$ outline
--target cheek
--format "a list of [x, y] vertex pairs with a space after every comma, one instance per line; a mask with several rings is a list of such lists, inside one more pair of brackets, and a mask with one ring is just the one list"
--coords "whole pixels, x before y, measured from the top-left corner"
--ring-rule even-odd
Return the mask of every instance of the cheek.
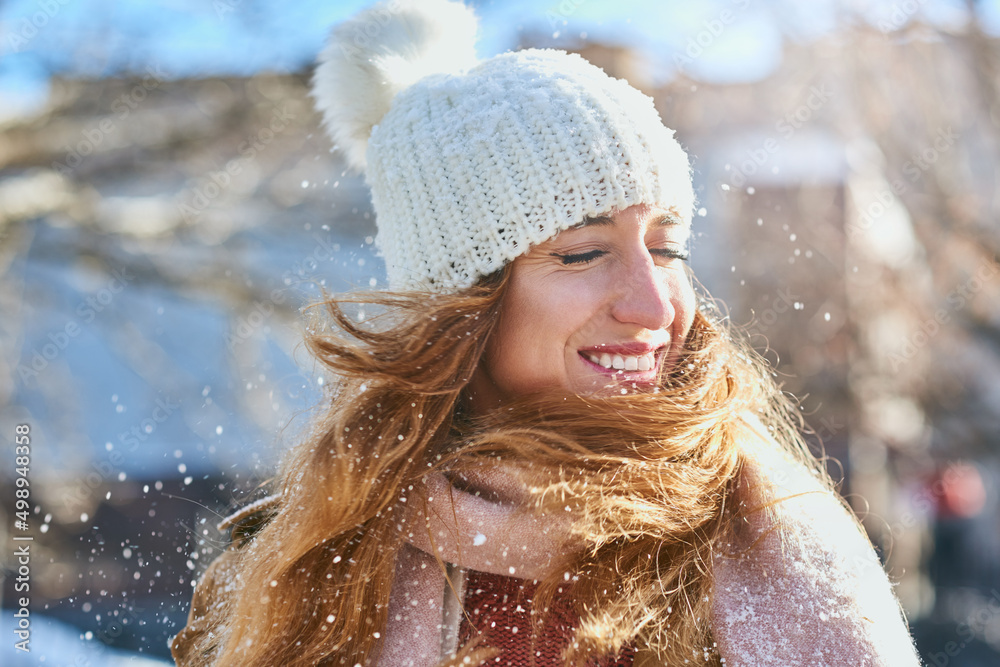
[[682, 292], [677, 301], [677, 306], [678, 318], [683, 324], [685, 332], [689, 329], [693, 321], [697, 306], [696, 296], [693, 289], [689, 283], [685, 282], [681, 288]]
[[697, 307], [697, 300], [692, 286], [687, 277], [683, 275], [671, 288], [672, 300], [672, 305], [675, 312], [673, 327], [674, 338], [684, 341], [693, 323]]
[[490, 375], [500, 391], [505, 394], [521, 391], [530, 380], [530, 371], [535, 365], [532, 341], [536, 340], [537, 315], [533, 304], [530, 299], [525, 299], [515, 283], [507, 294], [497, 327], [494, 331], [486, 350], [486, 365]]
[[488, 345], [487, 352], [494, 376], [498, 383], [523, 390], [536, 389], [560, 381], [565, 365], [565, 351], [574, 320], [575, 309], [571, 298], [565, 298], [560, 290], [542, 289], [534, 285], [513, 285], [492, 342]]

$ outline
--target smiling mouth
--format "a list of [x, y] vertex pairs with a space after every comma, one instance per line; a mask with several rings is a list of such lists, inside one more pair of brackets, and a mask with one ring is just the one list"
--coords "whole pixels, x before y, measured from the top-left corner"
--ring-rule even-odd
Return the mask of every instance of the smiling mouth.
[[656, 368], [656, 353], [650, 353], [639, 355], [626, 355], [618, 354], [583, 352], [582, 355], [594, 364], [610, 370], [639, 371], [649, 371]]
[[617, 344], [602, 344], [586, 349], [578, 349], [578, 356], [596, 372], [621, 380], [646, 383], [655, 383], [665, 356], [670, 348], [669, 343], [655, 344], [631, 342]]

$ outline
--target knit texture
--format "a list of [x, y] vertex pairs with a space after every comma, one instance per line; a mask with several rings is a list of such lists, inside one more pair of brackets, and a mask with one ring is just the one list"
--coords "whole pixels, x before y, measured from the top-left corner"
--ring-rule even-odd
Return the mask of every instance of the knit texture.
[[[526, 580], [479, 572], [469, 571], [464, 604], [466, 615], [461, 624], [460, 642], [463, 646], [479, 634], [483, 636], [482, 645], [501, 651], [490, 664], [512, 667], [563, 667], [562, 654], [571, 640], [578, 621], [568, 594], [554, 599], [555, 608], [549, 610], [542, 627], [535, 632], [533, 598], [537, 585]], [[634, 647], [626, 646], [619, 655], [592, 660], [587, 664], [594, 667], [630, 667], [634, 660]]]
[[561, 231], [596, 216], [640, 204], [659, 205], [689, 224], [695, 200], [687, 156], [660, 118], [650, 98], [572, 53], [534, 49], [503, 54], [477, 63], [474, 56], [476, 21], [471, 9], [447, 0], [390, 0], [363, 11], [334, 30], [315, 73], [313, 92], [329, 133], [352, 167], [364, 170], [372, 192], [378, 230], [376, 241], [386, 263], [390, 288], [450, 291], [468, 286]]
[[687, 157], [670, 130], [663, 126], [651, 99], [576, 55], [552, 50], [529, 50], [495, 56], [462, 75], [432, 75], [400, 93], [381, 123], [374, 128], [368, 146], [368, 177], [377, 216], [379, 246], [385, 258], [390, 287], [448, 290], [469, 286], [540, 243], [589, 217], [643, 203], [661, 205], [689, 223], [694, 199]]

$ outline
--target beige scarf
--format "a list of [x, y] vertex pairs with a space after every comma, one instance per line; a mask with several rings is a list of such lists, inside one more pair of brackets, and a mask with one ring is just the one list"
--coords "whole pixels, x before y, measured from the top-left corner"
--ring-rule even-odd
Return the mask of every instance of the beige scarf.
[[[791, 460], [755, 420], [748, 420], [751, 430], [745, 444], [748, 463], [743, 469], [735, 500], [749, 507], [772, 506], [773, 512], [755, 512], [741, 544], [733, 544], [732, 553], [744, 552], [739, 558], [719, 553], [713, 565], [715, 580], [712, 627], [719, 651], [728, 667], [829, 666], [860, 667], [915, 666], [920, 664], [891, 586], [872, 547], [838, 497], [824, 488], [804, 466]], [[421, 667], [441, 664], [456, 652], [465, 569], [528, 579], [541, 578], [555, 556], [568, 547], [570, 516], [542, 515], [526, 509], [527, 497], [518, 481], [498, 467], [467, 480], [480, 494], [456, 489], [443, 474], [429, 475], [424, 481], [428, 513], [410, 503], [406, 532], [410, 542], [399, 552], [380, 664], [385, 667]], [[437, 558], [450, 565], [443, 571]]]

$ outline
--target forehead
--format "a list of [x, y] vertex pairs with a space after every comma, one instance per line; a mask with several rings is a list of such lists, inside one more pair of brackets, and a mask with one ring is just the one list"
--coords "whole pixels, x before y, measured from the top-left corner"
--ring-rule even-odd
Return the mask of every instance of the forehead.
[[[643, 219], [649, 228], [668, 227], [675, 228], [679, 230], [685, 227], [683, 219], [672, 210], [653, 209], [639, 214], [640, 219]], [[587, 216], [579, 223], [566, 229], [570, 230], [593, 226], [614, 226], [620, 218], [624, 216], [626, 212], [610, 212], [596, 216]]]
[[564, 240], [575, 238], [585, 230], [590, 230], [603, 234], [605, 229], [610, 234], [626, 233], [630, 235], [637, 229], [644, 237], [654, 233], [659, 237], [669, 238], [673, 243], [686, 243], [690, 234], [690, 225], [674, 209], [643, 205], [636, 205], [623, 210], [612, 211], [598, 215], [587, 216], [580, 222], [564, 230], [549, 240], [554, 241], [562, 236]]

